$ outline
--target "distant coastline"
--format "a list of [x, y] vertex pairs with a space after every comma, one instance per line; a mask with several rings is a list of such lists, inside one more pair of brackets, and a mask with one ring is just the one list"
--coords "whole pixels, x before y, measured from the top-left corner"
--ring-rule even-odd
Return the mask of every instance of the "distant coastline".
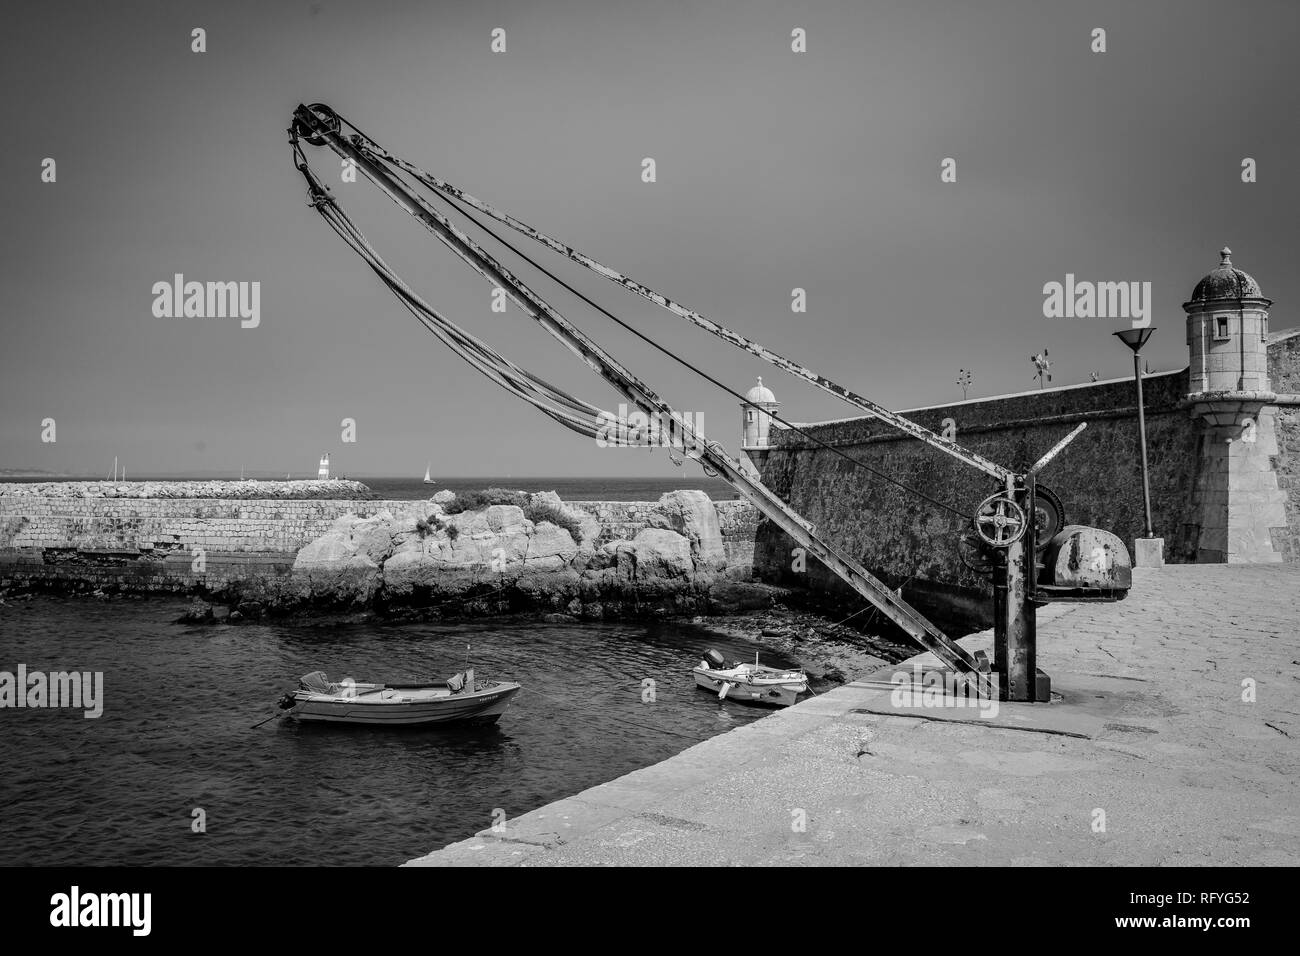
[[42, 480], [65, 479], [73, 477], [65, 473], [44, 471], [37, 469], [14, 469], [0, 468], [0, 480]]

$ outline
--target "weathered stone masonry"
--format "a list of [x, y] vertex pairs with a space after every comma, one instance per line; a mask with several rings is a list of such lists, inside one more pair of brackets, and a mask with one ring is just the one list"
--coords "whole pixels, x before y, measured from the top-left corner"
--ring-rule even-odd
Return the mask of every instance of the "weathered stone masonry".
[[[1284, 494], [1287, 519], [1286, 531], [1275, 534], [1274, 547], [1282, 552], [1287, 562], [1300, 564], [1300, 405], [1278, 406], [1273, 422], [1275, 439], [1274, 466], [1278, 484]], [[1273, 335], [1268, 351], [1268, 372], [1272, 388], [1279, 393], [1300, 394], [1300, 327]]]
[[65, 497], [16, 497], [0, 494], [0, 549], [39, 548], [150, 552], [189, 551], [195, 548], [227, 552], [293, 552], [326, 531], [334, 520], [347, 512], [367, 516], [386, 509], [396, 514], [429, 509], [424, 502], [400, 501], [323, 500], [69, 498]]
[[[1013, 469], [1025, 469], [1082, 421], [1088, 428], [1041, 474], [1041, 481], [1061, 497], [1068, 521], [1110, 529], [1129, 542], [1144, 529], [1134, 383], [1117, 381], [939, 406], [905, 413], [907, 417], [939, 433], [946, 418], [956, 422], [958, 443]], [[985, 592], [988, 579], [967, 569], [957, 555], [956, 540], [966, 521], [789, 432], [782, 432], [761, 466], [765, 482], [815, 525], [818, 533], [893, 583], [936, 584]], [[1148, 376], [1144, 381], [1155, 532], [1164, 535], [1176, 560], [1193, 560], [1199, 528], [1188, 521], [1195, 487], [1196, 436], [1182, 403], [1187, 381], [1186, 371]], [[869, 417], [804, 427], [810, 434], [894, 478], [968, 514], [997, 487], [989, 477]], [[764, 578], [840, 591], [839, 580], [811, 559], [802, 573], [794, 571], [793, 545], [785, 534], [763, 521], [757, 535], [755, 565]]]

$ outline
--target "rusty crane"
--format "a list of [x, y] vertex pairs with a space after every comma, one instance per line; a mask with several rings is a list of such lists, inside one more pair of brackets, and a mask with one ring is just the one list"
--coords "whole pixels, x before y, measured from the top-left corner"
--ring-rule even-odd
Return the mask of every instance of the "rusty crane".
[[[482, 277], [503, 290], [527, 314], [646, 415], [677, 423], [694, 456], [709, 474], [720, 476], [773, 523], [984, 696], [1019, 701], [1048, 700], [1050, 685], [1036, 664], [1035, 605], [1049, 596], [1037, 583], [1036, 550], [1042, 550], [1038, 526], [1044, 519], [1057, 532], [1063, 523], [1058, 504], [1039, 505], [1035, 477], [1085, 426], [1080, 425], [1021, 475], [927, 429], [710, 320], [392, 154], [329, 107], [315, 104], [296, 108], [289, 133], [295, 164], [308, 184], [308, 202], [367, 263], [398, 298], [435, 335], [486, 376], [568, 428], [591, 436], [601, 410], [528, 372], [446, 318], [411, 290], [362, 235], [311, 167], [302, 144], [328, 148], [354, 167]], [[468, 212], [474, 209], [735, 346], [867, 412], [905, 434], [990, 476], [1000, 489], [982, 501], [971, 517], [973, 535], [994, 579], [995, 656], [992, 662], [963, 648], [857, 561], [819, 536], [814, 527], [754, 477], [716, 441], [704, 441], [674, 409], [416, 191], [405, 177], [410, 177], [529, 262], [625, 328], [626, 324], [502, 239]]]

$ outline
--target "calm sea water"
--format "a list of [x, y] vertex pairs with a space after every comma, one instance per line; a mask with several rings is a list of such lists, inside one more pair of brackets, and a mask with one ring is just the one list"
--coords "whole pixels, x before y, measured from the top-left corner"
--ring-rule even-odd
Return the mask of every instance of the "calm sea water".
[[[423, 484], [422, 476], [404, 477], [357, 476], [357, 480], [369, 485], [382, 499], [411, 500], [427, 498], [443, 488], [459, 492], [497, 487], [534, 492], [554, 489], [563, 500], [598, 500], [643, 501], [657, 500], [665, 492], [681, 489], [704, 490], [713, 500], [732, 500], [737, 494], [724, 480], [703, 476], [697, 468], [692, 472], [669, 478], [567, 478], [493, 477], [441, 478], [434, 474], [432, 484]], [[210, 476], [139, 476], [139, 480], [202, 480], [206, 478], [234, 479], [240, 477], [235, 474]], [[22, 482], [73, 480], [103, 480], [95, 475], [77, 478], [48, 476], [40, 478], [5, 478], [0, 480]], [[257, 474], [257, 478], [273, 480], [280, 476]], [[316, 477], [299, 473], [295, 478]]]
[[[0, 608], [0, 669], [103, 671], [105, 710], [97, 720], [70, 710], [0, 709], [0, 864], [396, 864], [490, 827], [498, 807], [511, 817], [665, 758], [697, 741], [759, 718], [769, 712], [724, 701], [694, 687], [689, 671], [708, 646], [739, 658], [753, 656], [753, 646], [720, 639], [688, 624], [548, 624], [509, 619], [463, 624], [193, 627], [171, 624], [186, 603], [162, 599], [111, 602], [43, 597]], [[303, 724], [279, 718], [255, 730], [250, 725], [275, 712], [274, 703], [303, 673], [322, 668], [333, 679], [396, 680], [448, 675], [463, 667], [467, 642], [479, 677], [519, 680], [525, 688], [494, 728], [372, 729]], [[655, 680], [656, 702], [642, 703], [641, 680]], [[206, 833], [191, 832], [196, 807], [205, 812]], [[780, 667], [796, 663], [764, 650], [763, 661]]]

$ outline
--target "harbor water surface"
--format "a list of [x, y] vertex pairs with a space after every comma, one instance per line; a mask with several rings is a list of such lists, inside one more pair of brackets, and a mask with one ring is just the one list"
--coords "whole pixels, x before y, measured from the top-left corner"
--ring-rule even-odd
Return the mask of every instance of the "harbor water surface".
[[[516, 618], [455, 624], [325, 624], [188, 626], [171, 623], [187, 606], [182, 600], [104, 600], [42, 596], [0, 607], [0, 670], [103, 672], [103, 715], [94, 720], [72, 709], [0, 709], [0, 835], [0, 864], [349, 865], [397, 864], [552, 801], [661, 760], [698, 741], [761, 717], [768, 711], [723, 701], [694, 686], [690, 670], [709, 646], [751, 660], [755, 647], [718, 637], [687, 622], [551, 624]], [[479, 678], [519, 680], [524, 689], [497, 725], [482, 728], [374, 729], [305, 724], [278, 718], [252, 730], [304, 673], [322, 669], [333, 679], [394, 681], [447, 676], [465, 667], [467, 643]], [[795, 662], [764, 650], [763, 662], [787, 667]]]

